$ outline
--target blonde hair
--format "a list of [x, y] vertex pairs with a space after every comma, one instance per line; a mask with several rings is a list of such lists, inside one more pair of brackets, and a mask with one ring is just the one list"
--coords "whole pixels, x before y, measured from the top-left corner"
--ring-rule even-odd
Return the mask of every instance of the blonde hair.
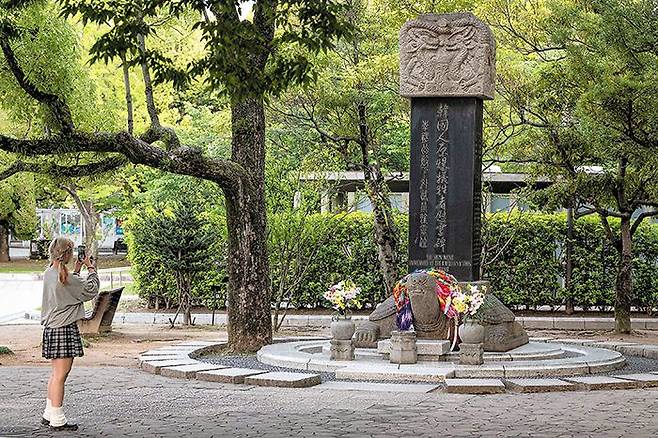
[[58, 263], [59, 279], [62, 284], [67, 284], [68, 280], [68, 271], [66, 265], [71, 259], [73, 254], [74, 242], [68, 238], [58, 237], [51, 241], [49, 248], [49, 258], [52, 266], [56, 260]]

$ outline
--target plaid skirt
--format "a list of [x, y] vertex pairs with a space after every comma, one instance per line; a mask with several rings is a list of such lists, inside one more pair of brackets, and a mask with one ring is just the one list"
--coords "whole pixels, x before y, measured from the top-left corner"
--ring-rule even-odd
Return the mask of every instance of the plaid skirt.
[[42, 356], [47, 359], [71, 358], [76, 357], [82, 357], [84, 354], [82, 340], [77, 324], [75, 322], [66, 326], [54, 328], [44, 328], [42, 343]]

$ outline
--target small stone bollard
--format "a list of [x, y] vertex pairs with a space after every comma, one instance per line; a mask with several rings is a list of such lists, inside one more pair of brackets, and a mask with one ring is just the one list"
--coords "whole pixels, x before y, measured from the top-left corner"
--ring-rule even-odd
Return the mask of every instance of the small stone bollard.
[[355, 349], [351, 339], [349, 340], [345, 340], [331, 339], [330, 342], [331, 345], [330, 350], [330, 359], [333, 360], [350, 361], [355, 359], [354, 353]]
[[390, 362], [397, 364], [413, 364], [417, 363], [417, 357], [416, 334], [414, 331], [391, 331], [390, 358]]
[[481, 365], [484, 363], [483, 356], [484, 351], [482, 343], [473, 344], [461, 343], [459, 345], [460, 350], [459, 359], [459, 363], [462, 365]]

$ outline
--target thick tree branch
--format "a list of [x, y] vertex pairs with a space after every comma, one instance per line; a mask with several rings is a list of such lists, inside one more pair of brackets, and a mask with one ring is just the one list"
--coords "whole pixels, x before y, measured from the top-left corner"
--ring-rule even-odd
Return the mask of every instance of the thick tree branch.
[[23, 172], [45, 174], [57, 177], [78, 177], [96, 175], [115, 170], [129, 163], [125, 157], [112, 157], [101, 161], [82, 165], [64, 166], [57, 165], [50, 163], [43, 163], [16, 161], [9, 167], [0, 173], [0, 181], [6, 179], [15, 174]]
[[658, 211], [653, 210], [655, 211], [650, 211], [642, 212], [635, 220], [630, 230], [631, 235], [632, 237], [641, 224], [644, 219], [647, 218], [651, 217], [658, 216]]
[[145, 89], [145, 97], [147, 110], [151, 123], [149, 129], [139, 137], [145, 142], [152, 143], [159, 141], [164, 142], [168, 149], [175, 149], [181, 146], [180, 142], [174, 130], [170, 128], [162, 126], [159, 119], [157, 108], [155, 104], [153, 90], [152, 81], [149, 68], [146, 57], [146, 44], [144, 35], [138, 35], [138, 44], [140, 55], [140, 62]]
[[246, 169], [239, 164], [230, 160], [206, 158], [202, 156], [201, 151], [192, 148], [182, 147], [166, 151], [132, 136], [125, 132], [113, 133], [99, 133], [91, 134], [75, 132], [70, 135], [39, 139], [20, 140], [0, 134], [0, 150], [27, 156], [43, 156], [67, 153], [90, 152], [99, 152], [118, 153], [123, 155], [134, 164], [140, 164], [166, 171], [179, 174], [192, 176], [213, 181], [230, 194], [234, 194], [239, 190], [252, 190], [252, 184], [250, 176]]
[[129, 66], [127, 62], [126, 55], [122, 53], [121, 57], [123, 77], [124, 81], [125, 96], [126, 100], [127, 120], [127, 128], [129, 134], [133, 134], [134, 122], [133, 104], [132, 97], [130, 79], [130, 75]]
[[615, 236], [612, 230], [608, 220], [606, 214], [601, 211], [598, 211], [599, 216], [606, 235], [615, 248], [620, 252], [622, 248], [621, 240]]
[[10, 71], [20, 86], [26, 93], [39, 102], [48, 106], [57, 122], [63, 134], [70, 134], [74, 129], [74, 125], [69, 107], [59, 96], [45, 92], [41, 90], [27, 78], [27, 76], [21, 67], [9, 43], [9, 38], [3, 33], [0, 39], [0, 46]]

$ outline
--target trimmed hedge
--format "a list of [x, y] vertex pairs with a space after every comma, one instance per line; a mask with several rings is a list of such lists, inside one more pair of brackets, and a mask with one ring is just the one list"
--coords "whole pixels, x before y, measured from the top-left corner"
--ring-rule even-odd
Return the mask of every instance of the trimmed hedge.
[[[581, 218], [575, 222], [574, 238], [572, 286], [569, 291], [565, 290], [563, 282], [565, 268], [566, 218], [564, 214], [546, 214], [525, 213], [517, 215], [492, 215], [485, 222], [483, 233], [484, 246], [491, 249], [485, 257], [484, 278], [491, 281], [493, 289], [502, 301], [512, 307], [534, 308], [542, 305], [559, 306], [570, 296], [575, 306], [600, 309], [612, 307], [614, 300], [617, 254], [608, 242], [598, 220], [592, 217]], [[369, 309], [386, 298], [382, 279], [377, 267], [377, 251], [375, 246], [372, 214], [357, 212], [343, 215], [339, 218], [326, 214], [313, 214], [305, 218], [303, 235], [310, 245], [318, 245], [299, 287], [293, 295], [290, 304], [298, 308], [328, 308], [328, 303], [321, 297], [329, 286], [341, 280], [349, 278], [362, 288], [362, 301]], [[645, 223], [634, 236], [634, 305], [649, 312], [658, 306], [658, 225]], [[141, 260], [139, 248], [131, 248], [134, 268], [151, 279], [147, 295], [151, 297], [170, 289], [172, 277], [149, 266], [148, 259]], [[396, 215], [395, 220], [400, 232], [400, 273], [406, 273], [407, 253], [408, 221], [407, 215]], [[218, 283], [222, 273], [212, 270], [202, 277], [196, 287], [197, 297], [206, 302], [209, 285]], [[298, 217], [276, 216], [270, 218], [273, 224], [297, 223]], [[277, 233], [269, 238], [300, 238], [300, 233]], [[272, 290], [278, 290], [277, 269], [272, 269]], [[276, 254], [272, 254], [272, 265], [277, 264]], [[218, 227], [219, 233], [225, 233], [224, 227]], [[140, 287], [146, 286], [142, 281]]]

